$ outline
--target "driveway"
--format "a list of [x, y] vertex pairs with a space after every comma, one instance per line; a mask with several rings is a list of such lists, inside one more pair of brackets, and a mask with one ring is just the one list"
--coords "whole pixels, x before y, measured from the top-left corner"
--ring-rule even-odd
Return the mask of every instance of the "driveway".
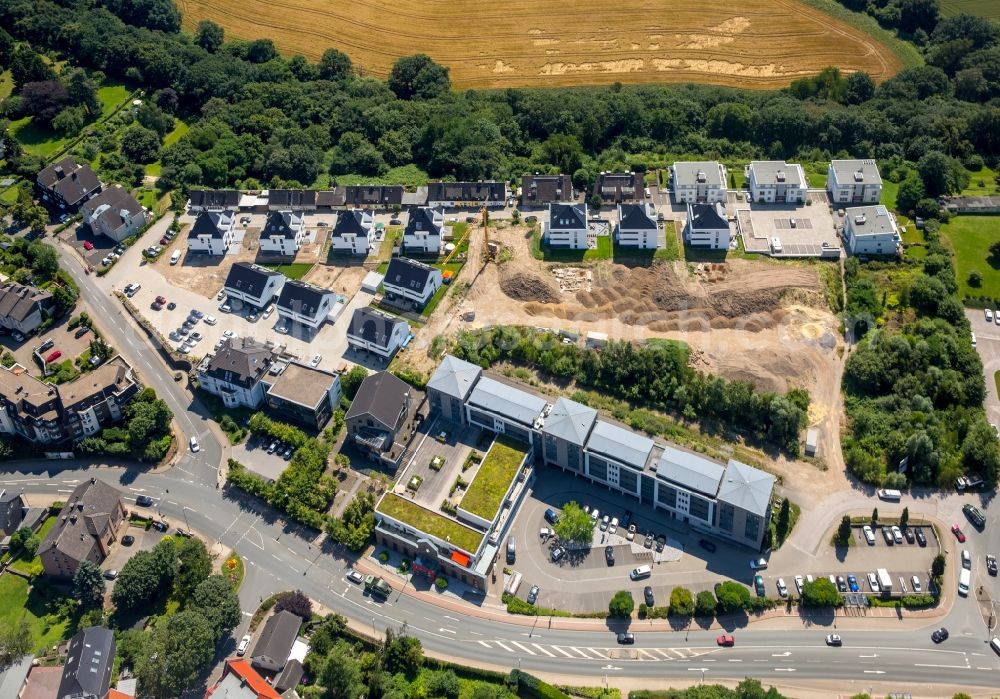
[[989, 421], [994, 424], [1000, 424], [1000, 397], [997, 390], [995, 375], [1000, 369], [1000, 327], [994, 322], [986, 321], [983, 309], [966, 309], [966, 315], [970, 322], [977, 341], [976, 348], [983, 363], [986, 386], [986, 398], [984, 405]]

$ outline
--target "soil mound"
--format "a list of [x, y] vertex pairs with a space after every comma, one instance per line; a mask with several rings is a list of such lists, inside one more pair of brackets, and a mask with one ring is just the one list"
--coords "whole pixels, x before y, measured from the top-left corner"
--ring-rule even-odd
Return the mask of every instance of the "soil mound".
[[500, 288], [507, 296], [516, 301], [535, 302], [550, 304], [560, 303], [561, 298], [558, 290], [553, 284], [538, 276], [525, 273], [515, 273], [505, 278], [500, 281]]

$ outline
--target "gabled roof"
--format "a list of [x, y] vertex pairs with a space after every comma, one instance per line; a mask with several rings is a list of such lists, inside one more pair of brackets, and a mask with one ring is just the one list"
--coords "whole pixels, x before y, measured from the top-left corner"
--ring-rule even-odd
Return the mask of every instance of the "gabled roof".
[[766, 516], [776, 478], [770, 474], [738, 461], [730, 459], [727, 465], [723, 479], [719, 488], [717, 498], [720, 502], [724, 502], [762, 517]]
[[469, 405], [489, 411], [526, 425], [532, 425], [541, 415], [546, 405], [546, 401], [539, 397], [486, 376], [482, 376], [473, 390], [469, 398]]
[[349, 185], [343, 188], [338, 187], [336, 191], [343, 191], [344, 203], [348, 206], [362, 207], [367, 205], [390, 206], [402, 203], [404, 189], [402, 185]]
[[380, 422], [394, 429], [398, 427], [397, 422], [410, 391], [410, 386], [386, 370], [368, 376], [362, 383], [344, 419], [349, 419], [366, 414], [370, 414]]
[[551, 203], [549, 206], [549, 224], [550, 228], [562, 230], [569, 229], [574, 230], [587, 229], [587, 206], [584, 204], [571, 204]]
[[224, 675], [216, 685], [207, 692], [206, 696], [215, 699], [243, 699], [243, 697], [251, 697], [255, 699], [280, 699], [280, 695], [246, 660], [232, 658], [227, 660]]
[[18, 322], [23, 321], [40, 306], [44, 309], [48, 307], [52, 299], [52, 293], [31, 286], [23, 285], [13, 282], [6, 282], [0, 285], [0, 317], [9, 317]]
[[252, 296], [260, 296], [271, 279], [275, 277], [284, 277], [281, 273], [258, 265], [246, 262], [236, 262], [231, 268], [224, 285], [226, 289], [231, 289]]
[[89, 216], [95, 216], [111, 228], [115, 230], [126, 222], [127, 218], [136, 216], [142, 212], [143, 208], [135, 198], [125, 189], [117, 184], [105, 189], [101, 193], [84, 203], [83, 207]]
[[639, 470], [644, 469], [650, 454], [654, 447], [654, 442], [648, 438], [614, 424], [598, 419], [593, 428], [586, 446], [587, 450], [606, 456], [631, 466]]
[[699, 204], [688, 204], [688, 218], [690, 226], [696, 230], [718, 230], [729, 229], [729, 224], [725, 217], [724, 210], [721, 203], [711, 204], [697, 203]]
[[542, 432], [583, 447], [586, 442], [597, 418], [597, 411], [589, 407], [566, 398], [560, 397], [556, 402], [545, 420]]
[[202, 210], [198, 214], [194, 223], [189, 230], [188, 235], [188, 239], [196, 239], [201, 236], [207, 235], [220, 240], [224, 235], [224, 231], [228, 231], [232, 226], [234, 218], [234, 213], [230, 211], [216, 211], [210, 212], [206, 210]]
[[493, 181], [465, 182], [439, 182], [428, 182], [428, 201], [476, 201], [481, 202], [502, 201], [506, 200], [506, 183]]
[[218, 208], [237, 209], [240, 198], [240, 191], [229, 189], [220, 190], [216, 189], [201, 189], [191, 191], [189, 195], [189, 200], [191, 208]]
[[478, 380], [482, 373], [481, 367], [448, 354], [443, 359], [427, 384], [427, 388], [436, 390], [464, 402]]
[[391, 259], [386, 271], [383, 284], [411, 290], [421, 294], [432, 276], [437, 270], [429, 265], [407, 258], [397, 257]]
[[672, 447], [666, 446], [656, 468], [657, 475], [691, 490], [701, 493], [709, 497], [715, 497], [726, 469], [720, 464], [695, 454]]
[[58, 698], [77, 695], [101, 697], [105, 697], [108, 692], [115, 654], [115, 642], [113, 633], [105, 627], [91, 627], [82, 630], [72, 637], [69, 643], [66, 662], [59, 687]]
[[73, 561], [79, 562], [87, 558], [96, 545], [95, 537], [103, 537], [110, 525], [110, 517], [120, 505], [122, 492], [101, 480], [92, 478], [78, 485], [68, 498], [55, 525], [48, 532], [38, 548], [38, 556], [51, 549], [56, 549]]
[[521, 194], [523, 202], [542, 204], [563, 201], [571, 201], [573, 197], [573, 189], [570, 175], [539, 175], [523, 175]]
[[343, 206], [346, 200], [346, 191], [342, 188], [332, 190], [322, 190], [317, 192], [316, 201], [317, 206], [324, 207]]
[[275, 208], [279, 207], [292, 209], [299, 208], [312, 208], [316, 206], [317, 193], [315, 190], [293, 189], [271, 189], [268, 193], [268, 204], [271, 208]]
[[397, 327], [402, 326], [408, 327], [408, 323], [404, 320], [370, 307], [362, 307], [355, 310], [353, 314], [347, 331], [348, 335], [359, 337], [384, 349], [388, 349], [389, 340]]
[[271, 211], [267, 217], [263, 231], [261, 233], [261, 237], [282, 237], [288, 239], [294, 239], [302, 231], [304, 220], [300, 213], [289, 211]]
[[252, 663], [259, 657], [264, 657], [275, 660], [279, 664], [283, 666], [289, 655], [303, 621], [301, 617], [287, 610], [283, 610], [269, 617], [254, 647], [252, 657]]
[[298, 280], [287, 280], [283, 286], [277, 302], [278, 308], [286, 312], [313, 317], [320, 311], [325, 297], [334, 296], [332, 291]]
[[370, 235], [373, 225], [373, 219], [371, 213], [367, 211], [356, 209], [352, 209], [338, 214], [336, 223], [332, 230], [333, 237], [341, 237], [345, 234], [353, 234], [361, 236], [366, 236]]
[[69, 205], [74, 205], [78, 203], [88, 195], [102, 186], [100, 180], [88, 164], [77, 164], [71, 156], [67, 156], [59, 162], [48, 166], [38, 173], [38, 181], [42, 186], [55, 192]]
[[204, 373], [219, 381], [247, 388], [254, 386], [267, 372], [275, 357], [273, 352], [252, 338], [233, 337], [227, 340], [220, 350], [210, 359]]
[[419, 233], [434, 235], [440, 235], [443, 227], [443, 215], [431, 208], [427, 207], [418, 207], [410, 210], [408, 220], [404, 232], [405, 235], [413, 235]]
[[656, 230], [658, 225], [645, 204], [619, 204], [619, 228], [623, 230]]

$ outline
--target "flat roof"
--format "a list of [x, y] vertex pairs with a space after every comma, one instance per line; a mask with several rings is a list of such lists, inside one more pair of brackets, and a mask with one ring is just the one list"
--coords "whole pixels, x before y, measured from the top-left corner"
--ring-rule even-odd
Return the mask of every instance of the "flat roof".
[[528, 452], [528, 446], [500, 434], [495, 440], [478, 469], [460, 504], [461, 509], [492, 522], [496, 516], [504, 499]]
[[634, 467], [639, 470], [643, 470], [654, 446], [653, 440], [599, 418], [595, 423], [586, 447], [589, 450]]
[[392, 492], [386, 494], [377, 507], [377, 511], [411, 526], [415, 529], [452, 544], [472, 554], [476, 553], [484, 537], [484, 534], [443, 515], [415, 503]]
[[854, 159], [852, 160], [832, 160], [831, 165], [836, 175], [837, 180], [841, 185], [860, 184], [881, 184], [882, 180], [875, 160], [869, 159]]
[[888, 234], [897, 233], [897, 227], [894, 218], [885, 205], [872, 205], [846, 209], [845, 218], [849, 220], [852, 232], [857, 236]]
[[723, 465], [710, 460], [704, 457], [669, 446], [664, 446], [662, 455], [656, 467], [656, 474], [665, 479], [676, 483], [686, 488], [714, 498], [717, 494], [726, 469]]
[[675, 185], [688, 186], [704, 185], [720, 187], [725, 185], [722, 176], [720, 165], [718, 161], [699, 161], [697, 162], [675, 162], [673, 165]]
[[[775, 185], [780, 184], [798, 186], [805, 186], [806, 184], [802, 177], [802, 170], [799, 164], [788, 163], [784, 161], [752, 161], [749, 167], [753, 170], [755, 181], [759, 184]], [[779, 174], [783, 174], [783, 179], [779, 181]]]
[[328, 391], [337, 378], [333, 373], [295, 363], [289, 363], [275, 381], [267, 393], [290, 402], [296, 403], [313, 409], [328, 396]]
[[470, 396], [468, 401], [470, 405], [498, 414], [526, 425], [533, 425], [541, 414], [547, 404], [545, 400], [535, 395], [500, 382], [487, 376], [481, 376]]

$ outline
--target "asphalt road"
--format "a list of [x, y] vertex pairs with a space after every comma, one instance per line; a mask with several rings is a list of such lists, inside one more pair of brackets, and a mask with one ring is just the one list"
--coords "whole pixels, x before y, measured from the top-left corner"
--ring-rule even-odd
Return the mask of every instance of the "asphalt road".
[[[868, 683], [898, 684], [898, 691], [912, 690], [914, 683], [941, 683], [992, 688], [1000, 685], [1000, 659], [989, 649], [987, 630], [974, 599], [957, 599], [943, 623], [951, 632], [950, 640], [938, 647], [930, 641], [930, 630], [943, 622], [929, 623], [926, 629], [857, 628], [867, 622], [842, 623], [843, 648], [827, 648], [823, 637], [833, 629], [821, 624], [809, 629], [746, 628], [734, 623], [735, 648], [717, 648], [714, 631], [694, 627], [677, 632], [644, 631], [635, 623], [637, 645], [620, 649], [613, 640], [617, 627], [599, 631], [550, 629], [544, 617], [533, 627], [454, 614], [422, 599], [396, 592], [384, 603], [372, 599], [342, 577], [352, 563], [327, 544], [322, 551], [256, 501], [216, 487], [217, 467], [224, 452], [202, 416], [192, 409], [192, 401], [130, 325], [116, 321], [117, 301], [100, 293], [74, 257], [63, 254], [63, 265], [77, 281], [117, 348], [133, 363], [175, 412], [180, 430], [198, 436], [203, 448], [198, 454], [185, 453], [175, 467], [163, 473], [66, 462], [8, 464], [0, 474], [0, 486], [56, 499], [66, 496], [80, 480], [95, 475], [121, 487], [132, 507], [137, 493], [155, 498], [154, 508], [170, 521], [200, 533], [208, 543], [237, 549], [248, 565], [240, 596], [246, 618], [233, 637], [239, 638], [259, 600], [276, 591], [297, 588], [330, 609], [378, 632], [405, 623], [427, 650], [475, 665], [574, 675], [582, 678], [623, 677], [713, 681], [751, 676], [766, 680], [837, 680], [863, 689]], [[986, 581], [981, 564], [985, 536], [969, 537], [978, 567], [973, 586]], [[993, 507], [987, 532], [1000, 526], [1000, 516]]]

